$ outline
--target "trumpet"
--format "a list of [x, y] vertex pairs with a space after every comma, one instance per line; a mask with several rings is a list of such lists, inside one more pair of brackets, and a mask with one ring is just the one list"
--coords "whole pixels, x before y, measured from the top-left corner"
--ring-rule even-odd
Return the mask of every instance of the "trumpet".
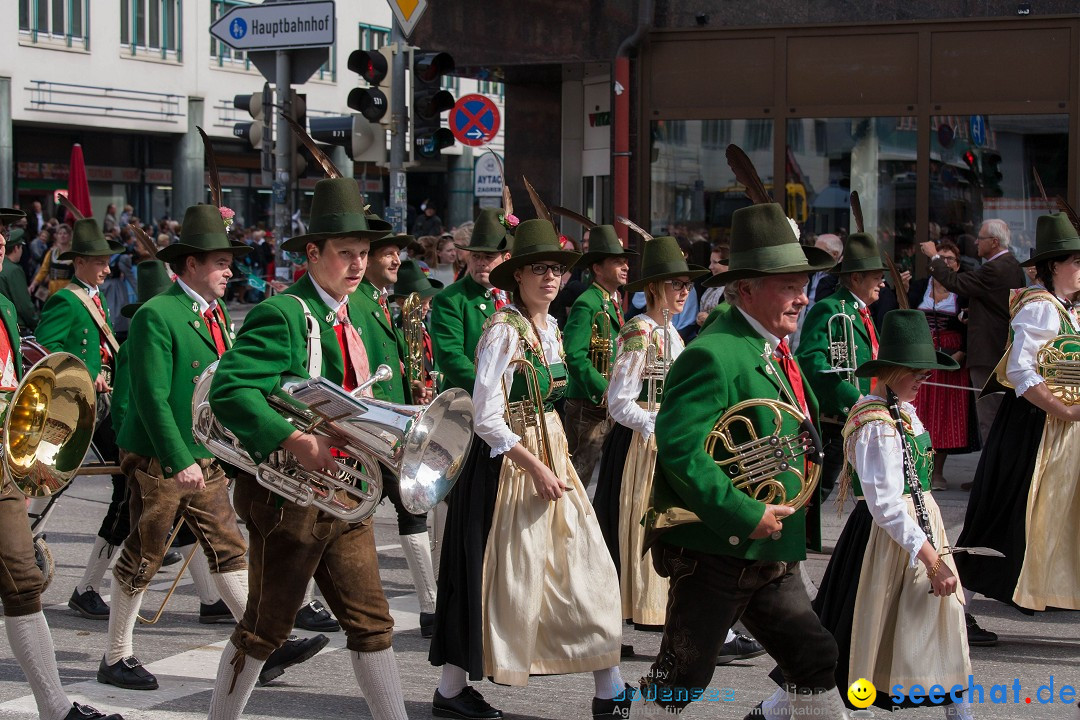
[[665, 309], [663, 313], [664, 325], [659, 345], [661, 349], [657, 351], [656, 335], [658, 331], [654, 329], [650, 344], [646, 351], [646, 360], [643, 377], [646, 384], [647, 396], [647, 409], [650, 413], [658, 411], [662, 398], [663, 388], [672, 360], [672, 355], [670, 341], [669, 310]]
[[422, 383], [426, 381], [424, 363], [424, 340], [423, 301], [417, 292], [409, 294], [402, 304], [402, 328], [407, 349], [408, 355], [406, 362], [410, 387], [414, 387], [416, 383]]
[[220, 424], [209, 405], [208, 394], [218, 362], [212, 363], [197, 380], [193, 400], [193, 437], [218, 458], [253, 475], [261, 485], [301, 506], [313, 506], [345, 522], [361, 522], [371, 515], [382, 498], [381, 464], [398, 476], [402, 503], [410, 513], [424, 514], [440, 502], [452, 488], [467, 456], [473, 433], [473, 410], [470, 395], [460, 388], [445, 391], [426, 406], [398, 405], [359, 395], [363, 390], [392, 376], [389, 367], [381, 364], [372, 377], [350, 393], [323, 377], [286, 378], [278, 392], [268, 397], [268, 404], [299, 431], [323, 436], [348, 457], [339, 459], [334, 472], [305, 470], [291, 453], [279, 449], [261, 464], [254, 462], [232, 432]]
[[537, 428], [537, 456], [553, 473], [555, 469], [551, 452], [552, 447], [545, 419], [544, 398], [541, 392], [537, 370], [526, 358], [516, 358], [508, 366], [514, 368], [516, 374], [521, 373], [526, 384], [526, 397], [519, 401], [510, 402], [509, 393], [504, 377], [502, 381], [502, 388], [505, 405], [505, 419], [512, 431], [524, 439], [528, 427]]
[[592, 322], [592, 334], [588, 353], [590, 362], [593, 366], [605, 379], [610, 380], [611, 353], [613, 348], [611, 319], [605, 309], [594, 314]]
[[828, 374], [839, 374], [846, 383], [856, 384], [854, 373], [857, 360], [857, 347], [855, 341], [856, 336], [853, 322], [851, 318], [846, 312], [846, 301], [840, 300], [840, 311], [829, 318], [827, 322], [827, 342], [830, 368], [821, 372]]
[[1047, 389], [1064, 404], [1070, 406], [1080, 403], [1080, 335], [1065, 334], [1058, 336], [1043, 344], [1038, 351], [1036, 356], [1038, 373], [1045, 379]]

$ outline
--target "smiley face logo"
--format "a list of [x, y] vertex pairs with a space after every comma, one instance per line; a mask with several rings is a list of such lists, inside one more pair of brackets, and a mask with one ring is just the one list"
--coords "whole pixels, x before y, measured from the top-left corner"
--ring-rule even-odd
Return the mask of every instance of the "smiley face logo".
[[876, 698], [876, 688], [871, 682], [864, 678], [860, 678], [849, 687], [847, 694], [848, 699], [852, 706], [861, 709], [866, 708], [872, 704]]

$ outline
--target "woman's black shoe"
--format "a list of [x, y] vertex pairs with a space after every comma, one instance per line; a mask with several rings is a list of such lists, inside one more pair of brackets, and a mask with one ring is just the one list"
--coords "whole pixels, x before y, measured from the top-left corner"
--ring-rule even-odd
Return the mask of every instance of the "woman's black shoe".
[[448, 699], [444, 697], [436, 690], [434, 694], [432, 705], [432, 715], [436, 717], [453, 718], [460, 720], [500, 720], [503, 716], [501, 712], [488, 704], [480, 693], [470, 686], [466, 686], [457, 696]]

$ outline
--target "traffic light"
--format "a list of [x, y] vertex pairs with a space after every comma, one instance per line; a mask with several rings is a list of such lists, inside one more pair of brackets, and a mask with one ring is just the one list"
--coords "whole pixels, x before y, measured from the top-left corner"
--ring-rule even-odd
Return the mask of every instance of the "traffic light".
[[348, 69], [360, 75], [369, 84], [367, 88], [355, 88], [350, 91], [347, 101], [348, 107], [361, 113], [367, 120], [389, 124], [389, 111], [391, 102], [392, 88], [388, 73], [392, 63], [392, 48], [384, 47], [376, 51], [357, 50], [351, 53], [348, 60]]
[[260, 149], [264, 135], [266, 118], [265, 106], [270, 97], [268, 91], [265, 87], [263, 91], [250, 94], [239, 94], [234, 96], [233, 105], [235, 109], [247, 111], [254, 121], [235, 123], [233, 129], [233, 136], [248, 141], [253, 148]]
[[311, 125], [310, 136], [318, 142], [344, 147], [350, 158], [355, 161], [370, 162], [386, 162], [386, 150], [385, 129], [370, 122], [361, 115], [314, 118], [310, 120]]
[[984, 196], [997, 197], [1003, 197], [1003, 191], [1000, 184], [1003, 178], [1003, 174], [1000, 168], [1000, 164], [1002, 160], [1000, 153], [992, 150], [983, 150], [981, 160], [981, 174]]
[[978, 156], [972, 149], [968, 149], [963, 153], [962, 158], [966, 168], [964, 174], [969, 183], [977, 187], [981, 187], [983, 178], [980, 169]]
[[456, 69], [453, 58], [446, 52], [426, 52], [414, 51], [412, 55], [412, 103], [410, 115], [413, 157], [434, 158], [440, 157], [441, 150], [454, 144], [454, 139], [450, 130], [441, 127], [441, 113], [453, 108], [455, 101], [451, 93], [441, 87], [441, 78]]

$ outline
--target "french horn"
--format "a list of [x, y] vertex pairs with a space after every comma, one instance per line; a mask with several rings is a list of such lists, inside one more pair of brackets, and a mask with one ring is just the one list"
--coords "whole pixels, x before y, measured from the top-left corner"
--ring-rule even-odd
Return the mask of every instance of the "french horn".
[[1036, 357], [1038, 373], [1044, 378], [1047, 387], [1055, 397], [1068, 406], [1080, 403], [1080, 335], [1065, 334], [1058, 336], [1043, 344], [1038, 351]]

